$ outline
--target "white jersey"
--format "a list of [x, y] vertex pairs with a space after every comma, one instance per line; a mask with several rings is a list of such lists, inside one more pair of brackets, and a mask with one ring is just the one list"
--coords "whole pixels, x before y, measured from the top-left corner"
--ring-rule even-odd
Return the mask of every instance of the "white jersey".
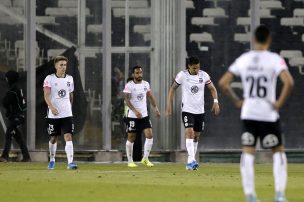
[[240, 77], [242, 81], [243, 89], [243, 93], [244, 101], [241, 112], [241, 119], [261, 121], [274, 122], [279, 118], [279, 114], [273, 107], [272, 103], [274, 103], [276, 99], [276, 88], [277, 78], [283, 70], [288, 70], [287, 66], [283, 58], [278, 55], [278, 54], [267, 51], [250, 51], [237, 58], [236, 61], [229, 67], [229, 71], [235, 75]]
[[[147, 107], [147, 91], [148, 93], [151, 89], [150, 88], [150, 84], [146, 81], [142, 80], [142, 82], [140, 83], [134, 83], [134, 81], [130, 81], [126, 84], [124, 89], [123, 92], [131, 94], [131, 98], [130, 101], [136, 110], [142, 114], [142, 117], [146, 117], [148, 116]], [[134, 112], [130, 109], [129, 108], [127, 115], [127, 117], [133, 118], [137, 118]]]
[[201, 114], [205, 112], [204, 107], [204, 93], [205, 85], [207, 85], [211, 83], [210, 76], [205, 72], [201, 70], [200, 69], [197, 75], [191, 75], [188, 70], [183, 70], [176, 75], [175, 82], [180, 85], [181, 85], [182, 89], [182, 111], [194, 114]]
[[55, 108], [58, 110], [59, 114], [55, 116], [48, 108], [48, 113], [47, 117], [50, 118], [60, 118], [71, 117], [72, 115], [72, 108], [70, 100], [70, 95], [74, 90], [74, 86], [73, 77], [69, 75], [65, 74], [67, 75], [63, 78], [59, 78], [56, 74], [51, 74], [46, 77], [44, 81], [43, 87], [49, 87], [51, 91], [51, 101]]

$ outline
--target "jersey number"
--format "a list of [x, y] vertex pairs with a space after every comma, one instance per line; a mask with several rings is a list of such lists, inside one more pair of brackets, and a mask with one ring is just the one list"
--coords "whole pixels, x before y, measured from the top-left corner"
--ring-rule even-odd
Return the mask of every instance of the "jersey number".
[[132, 129], [135, 125], [135, 122], [133, 121], [129, 121], [129, 125]]
[[258, 96], [256, 97], [262, 98], [266, 97], [267, 93], [267, 89], [265, 85], [266, 82], [267, 84], [267, 78], [265, 76], [261, 76], [256, 78], [252, 76], [248, 76], [246, 79], [246, 82], [250, 82], [250, 86], [249, 97], [251, 97], [252, 98]]

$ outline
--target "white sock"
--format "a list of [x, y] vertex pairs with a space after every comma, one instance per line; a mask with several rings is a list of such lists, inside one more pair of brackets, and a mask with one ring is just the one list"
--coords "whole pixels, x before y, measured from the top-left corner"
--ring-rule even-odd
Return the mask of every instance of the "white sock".
[[150, 153], [153, 143], [153, 138], [150, 139], [146, 138], [144, 146], [144, 157], [142, 158], [147, 159], [148, 159], [148, 157]]
[[50, 157], [50, 161], [55, 161], [55, 157], [57, 148], [57, 142], [53, 144], [50, 142], [49, 143], [49, 147]]
[[66, 141], [66, 144], [65, 149], [68, 161], [68, 165], [69, 164], [73, 162], [73, 153], [74, 155], [73, 148], [73, 142], [71, 141]]
[[254, 155], [253, 155], [246, 153], [242, 153], [240, 165], [240, 167], [242, 179], [243, 188], [245, 195], [256, 195], [255, 192], [254, 172]]
[[127, 140], [126, 145], [126, 150], [128, 162], [129, 163], [133, 162], [133, 145], [135, 144]]
[[285, 152], [277, 152], [273, 154], [273, 171], [275, 186], [275, 191], [278, 192], [282, 193], [284, 196], [287, 182], [287, 160]]
[[195, 156], [197, 151], [198, 145], [198, 140], [197, 142], [193, 142], [194, 146], [194, 156]]
[[186, 146], [188, 153], [188, 159], [187, 163], [190, 163], [195, 160], [194, 155], [194, 148], [193, 139], [186, 139]]

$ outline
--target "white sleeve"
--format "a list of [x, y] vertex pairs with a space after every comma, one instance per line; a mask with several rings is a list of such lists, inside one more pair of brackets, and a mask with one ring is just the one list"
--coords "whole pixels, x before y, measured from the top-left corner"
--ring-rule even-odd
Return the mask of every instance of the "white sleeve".
[[282, 57], [278, 56], [278, 59], [276, 60], [275, 71], [278, 76], [283, 70], [288, 70], [288, 69], [287, 65], [285, 61]]
[[70, 85], [69, 90], [70, 93], [74, 91], [74, 84], [73, 77], [71, 77], [71, 81]]
[[212, 83], [211, 79], [208, 73], [204, 72], [204, 77], [205, 85], [207, 85], [211, 83]]
[[50, 79], [51, 81], [50, 76], [47, 76], [44, 81], [43, 84], [43, 88], [46, 87], [52, 88], [51, 87], [51, 83]]
[[231, 66], [230, 64], [230, 68], [229, 66], [228, 71], [229, 71], [236, 76], [239, 76], [240, 74], [240, 65], [241, 67], [240, 62], [241, 64], [240, 60], [242, 59], [238, 58], [237, 58]]
[[151, 88], [149, 82], [147, 82], [147, 92], [151, 91]]
[[183, 71], [182, 71], [178, 73], [175, 78], [175, 82], [180, 85], [183, 83], [183, 79], [184, 75]]
[[127, 82], [123, 91], [123, 93], [131, 93], [131, 87], [129, 81], [128, 84]]

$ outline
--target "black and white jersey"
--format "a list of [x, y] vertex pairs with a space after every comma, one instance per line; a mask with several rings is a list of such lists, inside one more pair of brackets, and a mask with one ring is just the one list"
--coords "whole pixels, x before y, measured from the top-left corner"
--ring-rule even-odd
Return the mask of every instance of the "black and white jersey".
[[69, 75], [66, 74], [64, 78], [57, 77], [57, 75], [55, 74], [51, 74], [46, 77], [44, 81], [43, 87], [47, 87], [50, 88], [51, 92], [51, 101], [55, 108], [58, 110], [59, 114], [55, 116], [48, 108], [48, 118], [60, 118], [71, 117], [72, 115], [72, 108], [70, 100], [70, 95], [74, 90], [74, 86], [73, 77]]
[[269, 51], [250, 51], [245, 53], [238, 58], [236, 60], [229, 68], [229, 71], [235, 75], [240, 77], [242, 82], [243, 88], [243, 92], [244, 102], [242, 108], [241, 115], [241, 119], [261, 121], [275, 122], [279, 117], [278, 112], [274, 109], [272, 104], [276, 99], [276, 88], [277, 78], [283, 70], [288, 70], [287, 66], [284, 59], [277, 54]]
[[[130, 81], [126, 84], [124, 89], [123, 92], [131, 94], [131, 98], [130, 101], [136, 110], [142, 114], [142, 117], [144, 117], [148, 116], [147, 107], [147, 93], [151, 90], [150, 88], [150, 84], [146, 81], [142, 80], [142, 82], [140, 83], [134, 83], [134, 81]], [[137, 118], [135, 114], [132, 110], [128, 109], [127, 117], [133, 118]]]
[[201, 70], [200, 69], [197, 75], [191, 75], [188, 70], [183, 70], [176, 75], [175, 82], [180, 85], [181, 85], [182, 89], [182, 111], [194, 114], [201, 114], [205, 112], [204, 107], [204, 95], [205, 85], [207, 85], [211, 83], [210, 76], [205, 72]]

